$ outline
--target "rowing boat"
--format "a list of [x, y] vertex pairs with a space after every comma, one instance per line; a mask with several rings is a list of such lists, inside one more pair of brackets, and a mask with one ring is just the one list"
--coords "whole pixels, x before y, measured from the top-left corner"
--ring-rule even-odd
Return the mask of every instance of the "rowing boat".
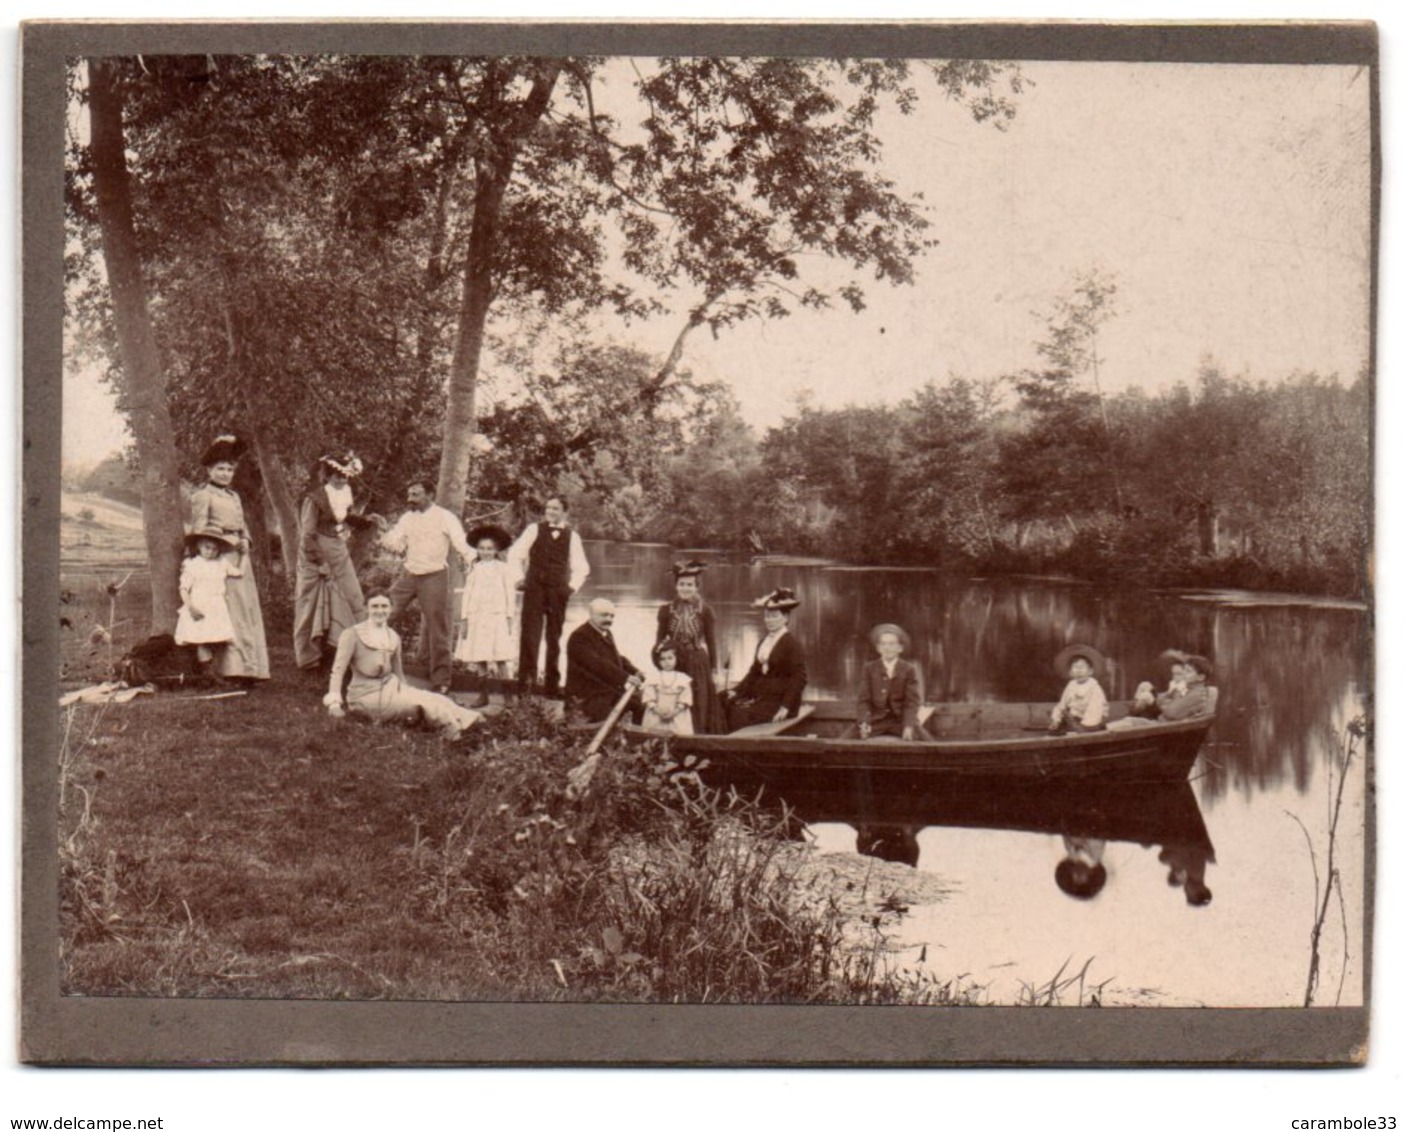
[[[707, 760], [711, 776], [718, 779], [794, 780], [801, 775], [831, 780], [838, 776], [961, 774], [983, 777], [1114, 778], [1126, 781], [1186, 780], [1215, 717], [1087, 733], [1051, 735], [1047, 730], [1053, 703], [937, 704], [924, 709], [923, 725], [927, 739], [858, 738], [853, 702], [817, 701], [806, 704], [801, 717], [725, 735], [670, 736], [667, 740], [674, 758], [690, 755]], [[629, 727], [632, 738], [659, 738], [659, 733]], [[1116, 704], [1111, 713], [1114, 720], [1126, 717], [1128, 704]]]

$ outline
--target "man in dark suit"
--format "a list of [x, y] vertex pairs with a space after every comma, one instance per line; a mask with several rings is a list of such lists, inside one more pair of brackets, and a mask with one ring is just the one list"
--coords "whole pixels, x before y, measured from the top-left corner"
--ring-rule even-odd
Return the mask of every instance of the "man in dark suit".
[[918, 736], [918, 714], [922, 698], [916, 666], [900, 657], [908, 642], [908, 636], [898, 625], [882, 624], [872, 630], [870, 638], [880, 658], [866, 663], [862, 675], [856, 715], [861, 739], [876, 736], [897, 736], [910, 741]]
[[[611, 629], [615, 614], [615, 605], [607, 599], [598, 598], [590, 602], [590, 618], [570, 634], [567, 645], [567, 680], [565, 692], [567, 708], [590, 722], [599, 722], [605, 719], [628, 686], [636, 690], [644, 683], [641, 673], [616, 647]], [[630, 714], [637, 718], [641, 707], [637, 697]]]
[[759, 643], [753, 665], [725, 702], [729, 728], [733, 730], [765, 722], [777, 722], [795, 716], [799, 710], [807, 679], [804, 650], [788, 629], [791, 612], [801, 604], [790, 589], [777, 589], [752, 604], [762, 609], [767, 633]]

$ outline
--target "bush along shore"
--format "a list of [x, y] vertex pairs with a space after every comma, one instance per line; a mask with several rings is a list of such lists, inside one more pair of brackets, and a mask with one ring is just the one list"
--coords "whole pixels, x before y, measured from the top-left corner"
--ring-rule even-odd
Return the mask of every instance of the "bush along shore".
[[888, 931], [927, 875], [875, 861], [858, 883], [823, 867], [785, 811], [703, 785], [694, 768], [674, 765], [662, 747], [611, 745], [584, 797], [568, 798], [566, 772], [580, 761], [585, 741], [527, 703], [452, 744], [420, 732], [327, 718], [310, 683], [271, 683], [246, 697], [210, 701], [169, 693], [126, 704], [66, 708], [60, 747], [61, 954], [64, 991], [71, 994], [362, 999], [711, 1002], [971, 1003], [980, 990], [896, 964]]

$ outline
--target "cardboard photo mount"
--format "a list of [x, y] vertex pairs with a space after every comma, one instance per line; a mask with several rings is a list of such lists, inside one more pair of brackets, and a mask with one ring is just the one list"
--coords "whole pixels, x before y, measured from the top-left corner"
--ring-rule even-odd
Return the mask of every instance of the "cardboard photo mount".
[[[22, 26], [23, 440], [22, 536], [24, 545], [22, 778], [21, 1059], [47, 1065], [773, 1065], [1118, 1065], [1325, 1066], [1361, 1064], [1367, 1057], [1368, 1008], [1256, 1009], [1095, 1009], [614, 1005], [361, 1002], [70, 997], [60, 994], [58, 950], [57, 805], [58, 543], [63, 392], [63, 183], [67, 60], [92, 55], [340, 53], [383, 54], [795, 55], [1203, 63], [1359, 65], [1370, 73], [1372, 132], [1372, 325], [1375, 339], [1381, 158], [1377, 29], [1368, 23], [1207, 24], [886, 23], [214, 22], [31, 22]], [[1375, 818], [1368, 781], [1364, 1001], [1370, 1002]]]

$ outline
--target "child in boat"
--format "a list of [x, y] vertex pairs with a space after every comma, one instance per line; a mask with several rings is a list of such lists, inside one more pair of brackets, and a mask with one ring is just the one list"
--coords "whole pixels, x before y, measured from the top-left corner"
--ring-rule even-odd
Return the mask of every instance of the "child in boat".
[[1213, 676], [1212, 664], [1205, 657], [1174, 650], [1169, 650], [1163, 654], [1163, 660], [1170, 660], [1172, 665], [1172, 679], [1166, 692], [1157, 695], [1149, 682], [1142, 682], [1136, 690], [1131, 712], [1137, 717], [1173, 722], [1214, 714], [1215, 694], [1209, 683]]
[[1068, 682], [1051, 716], [1050, 731], [1054, 733], [1069, 732], [1093, 732], [1105, 730], [1109, 711], [1107, 698], [1096, 676], [1105, 669], [1104, 659], [1098, 651], [1088, 646], [1074, 645], [1062, 651], [1055, 661], [1056, 671], [1068, 677]]
[[196, 645], [198, 663], [203, 671], [210, 671], [217, 649], [222, 649], [235, 638], [226, 593], [226, 578], [243, 576], [241, 556], [232, 560], [223, 556], [229, 551], [238, 549], [237, 545], [220, 531], [198, 531], [186, 536], [186, 554], [179, 579], [179, 590], [182, 601], [174, 634], [176, 645]]
[[893, 736], [910, 741], [918, 737], [918, 714], [922, 699], [916, 665], [900, 658], [911, 642], [903, 628], [893, 624], [879, 624], [871, 630], [870, 639], [879, 659], [867, 662], [862, 672], [856, 714], [860, 737]]
[[671, 732], [676, 735], [694, 735], [691, 710], [693, 702], [691, 677], [677, 669], [678, 647], [671, 641], [666, 639], [655, 646], [651, 656], [658, 672], [655, 677], [646, 681], [641, 692], [645, 709], [642, 725], [647, 729]]

